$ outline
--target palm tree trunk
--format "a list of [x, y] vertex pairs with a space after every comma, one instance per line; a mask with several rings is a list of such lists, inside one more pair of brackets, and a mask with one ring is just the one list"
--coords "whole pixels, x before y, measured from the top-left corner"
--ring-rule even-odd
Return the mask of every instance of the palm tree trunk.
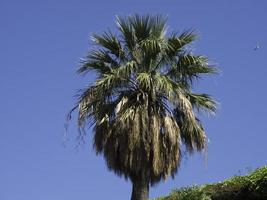
[[139, 179], [132, 180], [133, 185], [132, 189], [132, 193], [131, 200], [148, 200], [149, 196], [149, 183], [146, 179], [142, 178], [137, 178]]

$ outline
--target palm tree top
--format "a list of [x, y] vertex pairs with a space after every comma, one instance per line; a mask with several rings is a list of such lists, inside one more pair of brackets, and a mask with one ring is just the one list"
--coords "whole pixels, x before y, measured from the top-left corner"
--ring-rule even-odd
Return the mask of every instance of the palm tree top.
[[[194, 31], [186, 31], [179, 33], [167, 33], [167, 18], [161, 15], [134, 15], [125, 18], [117, 16], [116, 25], [118, 30], [116, 34], [109, 30], [101, 34], [94, 34], [91, 39], [96, 46], [82, 61], [77, 73], [82, 74], [95, 71], [97, 77], [95, 82], [80, 92], [77, 105], [73, 108], [78, 110], [78, 126], [83, 129], [86, 124], [94, 126], [94, 146], [97, 153], [103, 153], [106, 159], [108, 167], [116, 173], [134, 179], [140, 171], [140, 161], [147, 170], [149, 178], [152, 184], [175, 173], [180, 161], [182, 144], [190, 152], [203, 150], [206, 144], [206, 134], [200, 121], [197, 117], [197, 111], [216, 112], [216, 103], [209, 94], [195, 93], [191, 90], [194, 82], [204, 75], [213, 74], [217, 72], [216, 66], [210, 65], [207, 57], [193, 54], [187, 46], [198, 38]], [[138, 153], [141, 158], [136, 157]]]

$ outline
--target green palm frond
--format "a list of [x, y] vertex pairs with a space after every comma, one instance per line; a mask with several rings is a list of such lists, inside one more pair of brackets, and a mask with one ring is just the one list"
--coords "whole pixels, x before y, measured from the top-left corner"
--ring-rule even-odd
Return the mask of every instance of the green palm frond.
[[114, 34], [110, 31], [106, 32], [105, 32], [101, 35], [95, 34], [91, 37], [92, 41], [96, 43], [98, 45], [105, 48], [105, 49], [109, 50], [109, 52], [119, 58], [123, 58], [124, 56], [124, 52], [123, 50], [120, 42]]
[[113, 73], [117, 74], [117, 76], [118, 76], [122, 78], [122, 77], [126, 79], [130, 79], [131, 75], [136, 71], [138, 66], [137, 66], [138, 64], [133, 60], [130, 61], [123, 64], [118, 68], [112, 70]]
[[119, 63], [110, 55], [108, 51], [101, 49], [97, 49], [99, 50], [91, 50], [88, 54], [86, 58], [87, 59], [82, 59], [81, 63], [81, 67], [79, 68], [77, 72], [80, 74], [82, 74], [86, 73], [91, 70], [93, 70], [100, 74], [111, 72], [111, 69], [119, 66]]
[[128, 17], [128, 22], [130, 23], [133, 29], [133, 31], [137, 40], [137, 44], [138, 43], [143, 40], [149, 37], [150, 37], [152, 29], [153, 23], [151, 20], [151, 17], [149, 15], [143, 16], [141, 16], [136, 14], [129, 18]]
[[186, 75], [203, 74], [210, 74], [215, 73], [218, 71], [213, 66], [209, 65], [208, 58], [204, 56], [196, 56], [190, 54], [186, 55], [180, 56], [177, 64], [177, 67], [181, 72], [182, 73]]
[[174, 33], [168, 38], [169, 48], [167, 52], [167, 54], [171, 59], [179, 53], [183, 51], [184, 51], [184, 47], [191, 43], [197, 39], [197, 35], [194, 31], [190, 30], [187, 30], [180, 34], [176, 33]]
[[152, 36], [152, 37], [147, 38], [140, 42], [139, 48], [136, 50], [140, 52], [141, 56], [141, 62], [142, 62], [144, 66], [144, 70], [155, 70], [159, 67], [160, 67], [161, 62], [165, 56], [168, 45], [167, 41], [163, 38], [156, 38]]
[[183, 86], [178, 83], [174, 82], [171, 78], [162, 74], [158, 72], [157, 72], [154, 77], [153, 84], [157, 91], [165, 95], [169, 102], [171, 103], [175, 102], [175, 97], [176, 93], [180, 93], [183, 88]]
[[178, 60], [177, 63], [173, 64], [169, 71], [166, 73], [175, 80], [184, 82], [190, 85], [192, 84], [194, 80], [199, 78], [202, 74], [206, 74], [208, 75], [217, 73], [217, 69], [212, 65], [209, 64], [208, 59], [207, 57], [203, 56], [197, 56], [189, 54], [185, 54], [180, 55]]
[[137, 40], [133, 30], [133, 28], [129, 22], [128, 22], [127, 18], [124, 18], [117, 16], [117, 26], [119, 30], [122, 34], [122, 36], [125, 46], [128, 50], [130, 54], [132, 52], [135, 47], [136, 43], [136, 39]]
[[102, 62], [110, 65], [115, 67], [119, 65], [119, 63], [110, 55], [109, 51], [100, 49], [98, 50], [93, 50], [88, 53], [87, 60], [89, 60], [97, 62]]
[[147, 90], [151, 90], [153, 87], [151, 80], [151, 75], [150, 73], [142, 72], [140, 74], [139, 72], [136, 79], [139, 84], [141, 88], [142, 89]]
[[206, 111], [215, 114], [217, 108], [217, 104], [218, 104], [210, 95], [206, 94], [205, 94], [187, 93], [187, 97], [190, 102], [194, 108], [198, 109], [200, 111]]
[[164, 38], [165, 35], [167, 30], [167, 17], [163, 15], [157, 15], [152, 17], [150, 16], [152, 23], [152, 35], [157, 38]]

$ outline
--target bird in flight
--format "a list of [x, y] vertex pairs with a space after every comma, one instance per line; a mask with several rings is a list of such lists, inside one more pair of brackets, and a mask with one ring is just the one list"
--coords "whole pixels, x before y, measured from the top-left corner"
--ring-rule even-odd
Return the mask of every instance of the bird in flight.
[[259, 49], [260, 48], [258, 44], [254, 47], [254, 49], [255, 51]]

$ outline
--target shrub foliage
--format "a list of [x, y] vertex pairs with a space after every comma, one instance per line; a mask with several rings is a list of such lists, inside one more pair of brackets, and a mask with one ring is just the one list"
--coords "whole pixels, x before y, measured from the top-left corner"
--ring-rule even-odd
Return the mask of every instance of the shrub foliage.
[[194, 186], [175, 190], [169, 195], [165, 197], [161, 197], [156, 200], [267, 200], [267, 166], [264, 166], [245, 176], [235, 176], [222, 182], [213, 184], [209, 184], [201, 186]]

